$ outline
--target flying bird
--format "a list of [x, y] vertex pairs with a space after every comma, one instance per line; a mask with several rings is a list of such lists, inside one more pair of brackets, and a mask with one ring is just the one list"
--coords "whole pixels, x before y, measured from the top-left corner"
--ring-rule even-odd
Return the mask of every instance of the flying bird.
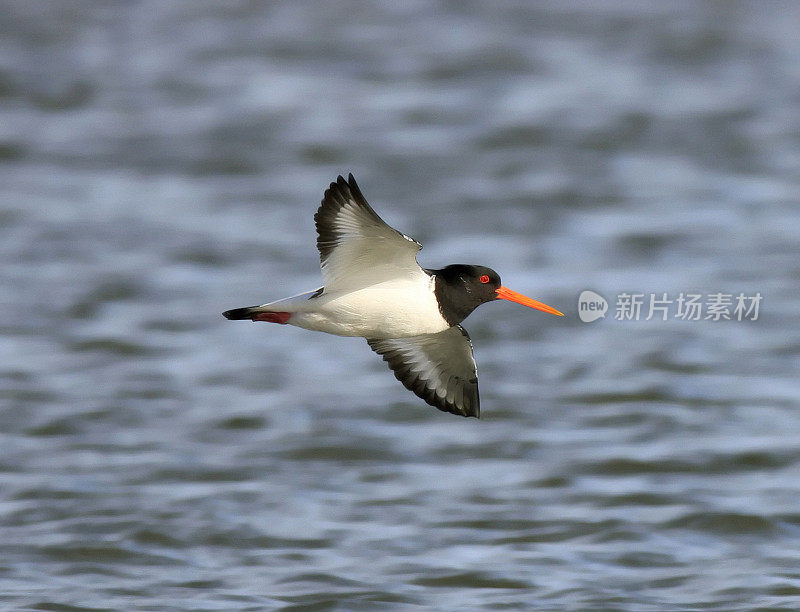
[[507, 300], [562, 317], [558, 310], [502, 286], [499, 275], [493, 269], [477, 265], [455, 264], [439, 269], [422, 269], [415, 259], [421, 244], [387, 225], [366, 201], [351, 173], [347, 181], [341, 176], [327, 188], [315, 218], [324, 286], [312, 291], [257, 306], [233, 309], [222, 313], [227, 319], [260, 321], [291, 325], [342, 336], [364, 337], [372, 350], [380, 354], [403, 385], [429, 404], [440, 410], [467, 417], [480, 417], [477, 372], [470, 337], [460, 324], [478, 305], [500, 299]]

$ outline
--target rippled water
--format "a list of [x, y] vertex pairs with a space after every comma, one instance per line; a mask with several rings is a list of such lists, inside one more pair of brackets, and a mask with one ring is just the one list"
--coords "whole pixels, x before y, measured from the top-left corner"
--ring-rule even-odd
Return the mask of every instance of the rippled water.
[[[800, 49], [798, 4], [764, 3], [59, 3], [3, 2], [0, 42], [0, 600], [9, 609], [399, 609], [797, 609], [800, 605], [800, 435], [797, 303], [800, 286]], [[486, 304], [467, 320], [480, 369], [483, 419], [461, 419], [436, 411], [405, 391], [363, 341], [274, 326], [229, 323], [218, 314], [225, 309], [274, 299], [319, 286], [312, 216], [327, 182], [350, 170], [386, 221], [423, 242], [422, 265], [479, 262], [499, 270], [505, 284], [567, 312], [563, 321], [506, 303]], [[616, 297], [622, 293], [763, 295], [758, 320], [615, 320]], [[576, 300], [588, 288], [611, 302], [605, 319], [582, 324]]]

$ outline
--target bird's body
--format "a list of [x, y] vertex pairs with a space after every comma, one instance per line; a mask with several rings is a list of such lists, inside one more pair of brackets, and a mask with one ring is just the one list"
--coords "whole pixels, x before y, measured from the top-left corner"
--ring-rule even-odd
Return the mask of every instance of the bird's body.
[[393, 338], [440, 332], [450, 327], [439, 312], [433, 289], [434, 278], [420, 270], [419, 274], [409, 278], [392, 279], [363, 287], [345, 291], [322, 288], [293, 297], [262, 305], [261, 308], [291, 313], [287, 323], [310, 330], [342, 336], [352, 336], [370, 338]]
[[479, 416], [477, 372], [468, 335], [459, 323], [480, 304], [497, 299], [506, 299], [561, 316], [557, 310], [502, 287], [497, 273], [486, 267], [457, 264], [438, 270], [423, 269], [416, 263], [416, 254], [421, 248], [420, 244], [384, 223], [365, 200], [351, 174], [347, 182], [340, 176], [325, 193], [321, 206], [315, 216], [324, 286], [316, 290], [257, 306], [225, 311], [226, 318], [281, 323], [342, 336], [365, 337], [372, 349], [381, 354], [403, 384], [430, 404], [442, 410], [465, 416]]

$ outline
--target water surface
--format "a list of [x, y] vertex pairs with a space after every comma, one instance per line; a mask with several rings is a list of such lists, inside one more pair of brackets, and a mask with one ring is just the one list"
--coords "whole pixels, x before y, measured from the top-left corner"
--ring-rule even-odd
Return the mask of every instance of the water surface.
[[[587, 3], [53, 3], [6, 3], [0, 33], [0, 599], [8, 609], [569, 609], [797, 609], [800, 598], [800, 439], [797, 302], [799, 292], [800, 12], [794, 3]], [[350, 170], [385, 220], [423, 243], [422, 266], [472, 261], [496, 268], [507, 285], [563, 310], [563, 321], [503, 302], [483, 306], [466, 321], [481, 372], [482, 420], [440, 414], [407, 392], [360, 339], [336, 338], [289, 327], [226, 322], [219, 312], [315, 288], [320, 282], [312, 216], [328, 182]], [[615, 297], [623, 292], [763, 295], [756, 321], [614, 320]], [[588, 288], [612, 302], [605, 319], [581, 323], [576, 298]]]

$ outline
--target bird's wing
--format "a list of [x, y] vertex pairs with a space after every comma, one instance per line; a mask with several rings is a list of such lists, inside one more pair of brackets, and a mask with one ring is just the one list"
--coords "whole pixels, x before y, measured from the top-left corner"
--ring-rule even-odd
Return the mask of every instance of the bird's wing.
[[365, 200], [352, 174], [347, 182], [341, 175], [325, 192], [320, 207], [315, 215], [316, 228], [318, 233], [317, 246], [320, 252], [321, 267], [326, 289], [355, 289], [412, 273], [418, 273], [420, 269], [416, 261], [416, 254], [422, 247], [418, 242], [393, 229], [383, 221]]
[[403, 385], [431, 405], [441, 410], [466, 417], [470, 416], [479, 417], [479, 397], [476, 365], [469, 336], [459, 324], [439, 333], [392, 339], [367, 339], [369, 346], [383, 357]]

